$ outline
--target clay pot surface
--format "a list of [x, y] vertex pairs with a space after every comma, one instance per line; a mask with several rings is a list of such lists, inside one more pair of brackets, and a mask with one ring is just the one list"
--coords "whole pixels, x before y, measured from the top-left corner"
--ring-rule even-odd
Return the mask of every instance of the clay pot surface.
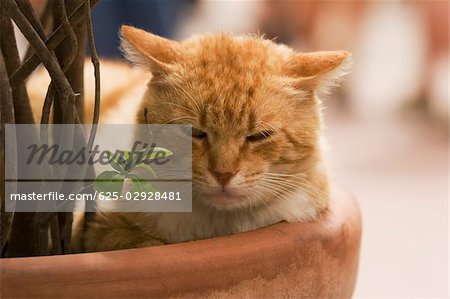
[[212, 298], [289, 298], [351, 298], [355, 284], [358, 264], [361, 232], [361, 221], [359, 209], [353, 197], [339, 186], [333, 185], [330, 209], [314, 222], [304, 223], [281, 223], [255, 231], [224, 237], [178, 244], [136, 249], [106, 252], [40, 257], [1, 259], [1, 298], [144, 298], [177, 297]]

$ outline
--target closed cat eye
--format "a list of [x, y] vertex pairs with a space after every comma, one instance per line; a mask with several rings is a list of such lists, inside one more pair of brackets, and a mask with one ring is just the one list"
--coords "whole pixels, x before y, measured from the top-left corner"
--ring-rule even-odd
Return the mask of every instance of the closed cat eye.
[[255, 134], [250, 135], [246, 137], [247, 141], [253, 142], [262, 140], [266, 139], [272, 135], [273, 133], [273, 131], [265, 130], [260, 132], [259, 132]]
[[206, 132], [205, 132], [201, 130], [196, 128], [192, 128], [192, 137], [202, 139], [206, 137], [207, 136]]

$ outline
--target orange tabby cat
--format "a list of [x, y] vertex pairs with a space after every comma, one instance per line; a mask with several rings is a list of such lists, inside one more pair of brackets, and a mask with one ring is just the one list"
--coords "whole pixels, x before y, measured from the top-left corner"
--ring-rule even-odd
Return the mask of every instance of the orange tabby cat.
[[[298, 53], [287, 47], [256, 36], [233, 36], [222, 34], [196, 36], [181, 42], [175, 42], [129, 26], [122, 26], [122, 47], [127, 58], [153, 73], [148, 75], [138, 74], [139, 79], [150, 80], [148, 85], [136, 82], [146, 90], [139, 99], [140, 105], [124, 102], [128, 109], [135, 108], [138, 123], [145, 123], [143, 111], [146, 107], [152, 123], [190, 123], [193, 127], [192, 153], [193, 181], [193, 205], [191, 213], [98, 213], [87, 231], [85, 248], [90, 251], [138, 247], [195, 240], [257, 229], [281, 221], [306, 221], [314, 219], [328, 204], [328, 179], [322, 151], [321, 108], [315, 93], [333, 87], [346, 72], [350, 62], [350, 56], [346, 51]], [[125, 75], [114, 81], [127, 80]]]

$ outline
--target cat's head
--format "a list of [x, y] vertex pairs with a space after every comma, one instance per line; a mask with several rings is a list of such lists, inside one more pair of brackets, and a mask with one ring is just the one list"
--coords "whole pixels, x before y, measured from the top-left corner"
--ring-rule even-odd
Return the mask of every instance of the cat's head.
[[317, 185], [325, 184], [326, 178], [315, 175], [316, 183], [308, 172], [320, 163], [320, 152], [319, 143], [321, 118], [320, 105], [315, 95], [318, 90], [322, 91], [334, 86], [345, 73], [351, 57], [346, 51], [297, 53], [287, 47], [256, 36], [244, 36], [234, 37], [227, 34], [201, 35], [179, 42], [169, 40], [129, 26], [122, 26], [122, 49], [128, 59], [149, 69], [153, 76], [138, 115], [139, 123], [145, 123], [143, 111], [145, 107], [151, 123], [191, 124], [193, 128], [192, 159], [194, 192], [209, 206], [219, 209], [231, 209], [268, 204], [273, 201], [287, 199], [291, 194], [299, 191], [316, 196], [317, 206], [326, 205], [326, 187]]

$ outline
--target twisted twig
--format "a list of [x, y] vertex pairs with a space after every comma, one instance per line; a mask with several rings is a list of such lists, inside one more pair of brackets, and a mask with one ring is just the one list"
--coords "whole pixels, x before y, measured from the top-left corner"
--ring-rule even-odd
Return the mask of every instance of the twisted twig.
[[[92, 125], [89, 138], [88, 145], [89, 150], [93, 150], [92, 149], [96, 134], [98, 121], [99, 121], [100, 101], [100, 68], [99, 61], [95, 45], [94, 37], [93, 33], [91, 16], [89, 6], [90, 8], [90, 0], [86, 0], [89, 5], [85, 5], [85, 13], [87, 25], [88, 40], [89, 48], [91, 56], [91, 60], [94, 67], [95, 87], [95, 99], [94, 110], [93, 114]], [[90, 212], [86, 212], [84, 217], [83, 230], [85, 233], [87, 230], [88, 224], [92, 219], [96, 213]], [[92, 211], [96, 210], [95, 203], [96, 202], [86, 201], [85, 205], [86, 211]], [[95, 176], [95, 171], [93, 167], [89, 167], [86, 174], [86, 178], [90, 177]], [[83, 246], [84, 237], [85, 237], [83, 232], [82, 243], [82, 249], [84, 249]], [[88, 189], [93, 192], [93, 188]]]
[[[21, 82], [30, 75], [33, 71], [41, 62], [37, 54], [38, 53], [33, 53], [22, 65], [17, 71], [10, 75], [10, 81], [11, 87]], [[46, 39], [45, 43], [49, 50], [53, 50], [64, 40], [65, 36], [65, 31], [62, 27], [62, 24]], [[68, 18], [70, 23], [74, 27], [78, 25], [84, 18], [84, 3], [82, 3], [70, 14]], [[91, 9], [101, 0], [92, 0], [90, 3]]]
[[19, 8], [26, 18], [27, 18], [34, 29], [39, 35], [42, 39], [45, 39], [45, 32], [38, 17], [35, 12], [35, 11], [32, 6], [28, 0], [16, 0], [16, 2]]
[[[11, 230], [8, 241], [8, 256], [26, 256], [46, 253], [45, 249], [34, 242], [38, 238], [39, 232], [39, 228], [33, 226], [35, 213], [19, 213], [14, 215]], [[1, 19], [1, 47], [5, 65], [9, 76], [20, 67], [20, 60], [18, 52], [12, 24], [10, 17], [5, 9], [0, 9]], [[15, 123], [29, 124], [33, 124], [34, 120], [27, 93], [23, 82], [19, 82], [15, 86], [11, 86], [14, 105], [14, 117]], [[28, 130], [26, 133], [31, 142], [37, 142], [38, 136], [36, 130]], [[40, 168], [33, 169], [35, 177], [40, 177]], [[21, 169], [20, 164], [25, 162], [20, 159], [16, 161], [17, 165], [17, 170]], [[44, 243], [47, 239], [46, 235], [42, 235], [42, 240]], [[18, 206], [23, 203], [17, 203]], [[4, 5], [4, 1], [0, 4]]]
[[[68, 18], [64, 0], [57, 0], [55, 7], [58, 13], [58, 17], [64, 29], [69, 37], [69, 41], [71, 45], [70, 49], [72, 50], [69, 55], [65, 56], [64, 59], [61, 63], [63, 68], [63, 72], [66, 73], [69, 68], [72, 64], [77, 54], [78, 43], [76, 35]], [[50, 84], [46, 94], [42, 111], [41, 118], [41, 124], [48, 124], [51, 108], [53, 101], [55, 93], [55, 87], [53, 81]], [[41, 141], [47, 141], [47, 136], [41, 136]], [[49, 3], [46, 4], [49, 5]]]
[[[96, 49], [95, 44], [92, 26], [92, 22], [90, 12], [90, 5], [85, 5], [85, 14], [87, 23], [88, 39], [89, 48], [91, 56], [91, 60], [94, 67], [95, 87], [95, 100], [93, 116], [92, 125], [88, 143], [89, 149], [92, 149], [93, 143], [95, 138], [97, 125], [99, 120], [100, 98], [100, 68], [99, 61]], [[90, 4], [90, 0], [87, 0], [87, 4]]]
[[[10, 18], [4, 9], [0, 9], [1, 17], [1, 32], [0, 37], [1, 41], [0, 44], [6, 69], [9, 75], [15, 72], [20, 66], [20, 60], [17, 48], [17, 45], [14, 33], [14, 29]], [[30, 123], [34, 123], [34, 119], [26, 90], [23, 82], [18, 82], [18, 84], [11, 86], [14, 100], [14, 104], [15, 122], [25, 124]]]
[[[43, 30], [43, 37], [45, 40], [47, 32], [47, 31], [53, 5], [53, 0], [48, 0], [40, 17], [40, 18], [39, 22]], [[33, 53], [33, 49], [29, 44], [23, 60], [27, 60]]]
[[[3, 145], [5, 141], [5, 128], [4, 124], [10, 124], [14, 123], [14, 113], [12, 93], [7, 77], [7, 73], [3, 57], [0, 51], [0, 111], [1, 114], [0, 141]], [[6, 199], [5, 196], [5, 186], [6, 188], [5, 179], [6, 176], [5, 171], [5, 149], [2, 145], [0, 148], [0, 175], [1, 179], [0, 184], [0, 222], [0, 256], [3, 256], [5, 246], [9, 233], [13, 217], [13, 212], [5, 212]], [[15, 192], [16, 184], [13, 182], [9, 182], [11, 192]], [[17, 169], [9, 169], [10, 174], [14, 176]], [[9, 149], [15, 151], [15, 149], [10, 146], [15, 146], [15, 142], [14, 144], [9, 144]], [[14, 163], [13, 166], [17, 166]], [[12, 187], [11, 184], [14, 184]]]
[[[23, 82], [41, 61], [49, 72], [52, 82], [48, 88], [41, 118], [41, 124], [48, 124], [51, 107], [54, 100], [58, 99], [55, 103], [55, 111], [58, 110], [58, 121], [65, 123], [80, 123], [80, 114], [75, 113], [75, 102], [76, 96], [74, 89], [82, 94], [78, 102], [82, 104], [82, 97], [83, 83], [82, 79], [85, 33], [84, 29], [78, 28], [76, 34], [74, 29], [85, 17], [87, 24], [87, 32], [92, 62], [94, 66], [95, 84], [95, 105], [93, 119], [93, 125], [89, 137], [88, 146], [92, 148], [96, 132], [96, 127], [99, 118], [100, 98], [100, 68], [94, 42], [90, 10], [99, 0], [66, 2], [62, 0], [57, 0], [54, 6], [47, 6], [45, 15], [47, 15], [51, 7], [57, 15], [57, 19], [61, 24], [44, 44], [45, 34], [44, 21], [39, 21], [31, 6], [27, 0], [2, 0], [1, 4], [8, 14], [5, 18], [2, 14], [2, 26], [5, 19], [10, 23], [9, 17], [12, 18], [29, 42], [31, 47], [28, 51], [25, 62], [20, 66], [20, 60], [15, 58], [15, 65], [6, 68], [9, 75], [9, 82], [14, 91], [20, 90], [19, 87], [24, 87]], [[14, 220], [13, 229], [18, 229], [15, 235], [21, 238], [15, 247], [20, 249], [12, 255], [24, 255], [47, 254], [48, 250], [47, 236], [49, 225], [51, 229], [53, 245], [52, 253], [70, 253], [70, 242], [72, 218], [72, 213], [21, 213], [23, 219]], [[77, 127], [74, 132], [75, 140], [81, 140], [84, 145], [85, 139], [83, 132]], [[73, 10], [68, 18], [65, 3], [70, 3]], [[69, 143], [65, 146], [77, 146], [72, 138], [63, 138]], [[31, 235], [23, 234], [30, 226], [33, 230]], [[23, 99], [29, 107], [29, 101], [25, 91]], [[58, 47], [68, 35], [68, 42]], [[15, 40], [13, 45], [8, 47], [16, 50]], [[89, 175], [92, 175], [93, 169], [88, 169]], [[43, 20], [48, 20], [48, 17], [43, 16]], [[21, 223], [27, 225], [19, 227]], [[2, 38], [2, 44], [6, 38]], [[81, 104], [76, 108], [82, 108]], [[81, 114], [82, 109], [78, 109]], [[33, 123], [33, 119], [28, 123]]]
[[59, 18], [60, 22], [68, 36], [70, 44], [70, 49], [72, 50], [69, 55], [65, 56], [63, 62], [61, 63], [63, 67], [63, 71], [66, 72], [72, 64], [76, 57], [78, 45], [77, 38], [72, 26], [68, 18], [65, 4], [65, 0], [56, 0], [55, 7], [57, 13]]
[[12, 0], [2, 0], [2, 4], [21, 31], [33, 47], [36, 53], [45, 66], [55, 84], [57, 90], [61, 97], [61, 101], [64, 115], [68, 123], [73, 123], [75, 117], [71, 108], [75, 100], [75, 95], [56, 58], [50, 51], [26, 18], [20, 10], [16, 3]]

